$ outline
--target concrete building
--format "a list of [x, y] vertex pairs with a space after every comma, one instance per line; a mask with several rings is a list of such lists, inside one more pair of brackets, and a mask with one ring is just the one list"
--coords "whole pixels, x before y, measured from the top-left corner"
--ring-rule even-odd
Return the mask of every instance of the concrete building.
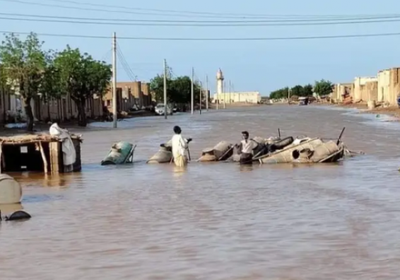
[[261, 96], [259, 92], [253, 91], [255, 92], [225, 92], [221, 94], [214, 94], [214, 103], [217, 99], [221, 103], [225, 102], [226, 103], [240, 103], [238, 102], [245, 103], [259, 103], [261, 100]]
[[217, 82], [217, 91], [214, 95], [213, 98], [213, 102], [216, 103], [216, 102], [223, 103], [235, 103], [239, 102], [248, 103], [258, 103], [261, 101], [261, 97], [260, 93], [256, 91], [240, 92], [225, 92], [224, 87], [224, 77], [223, 73], [220, 68], [217, 72], [216, 78]]
[[331, 98], [336, 102], [343, 102], [343, 97], [347, 94], [353, 96], [353, 92], [354, 84], [352, 83], [337, 83], [339, 84], [335, 84], [333, 90], [331, 94]]
[[354, 89], [353, 98], [354, 102], [365, 101], [365, 102], [371, 100], [371, 93], [365, 89], [367, 89], [367, 84], [369, 84], [368, 88], [372, 88], [375, 86], [371, 86], [378, 82], [378, 78], [376, 77], [356, 77], [354, 80]]
[[[152, 96], [150, 92], [150, 84], [144, 82], [137, 81], [133, 82], [117, 82], [117, 111], [127, 111], [134, 106], [141, 108], [144, 106], [148, 106], [152, 104]], [[107, 106], [109, 111], [112, 112], [112, 90], [110, 86], [110, 90], [103, 96], [104, 105]]]
[[[71, 98], [70, 96], [65, 96], [58, 99], [52, 98], [45, 100], [39, 95], [31, 100], [31, 105], [34, 118], [37, 121], [57, 121], [62, 122], [78, 118], [78, 108], [75, 102]], [[4, 122], [8, 121], [12, 122], [20, 119], [23, 121], [27, 118], [24, 109], [24, 103], [18, 95], [11, 94], [5, 94], [1, 94], [0, 109], [0, 121], [4, 123]], [[103, 113], [103, 103], [100, 97], [94, 95], [85, 101], [85, 112], [87, 117], [94, 119], [101, 117]]]
[[383, 102], [388, 103], [393, 106], [397, 106], [397, 99], [400, 93], [400, 68], [393, 68], [389, 69], [378, 71], [378, 87], [377, 102]]

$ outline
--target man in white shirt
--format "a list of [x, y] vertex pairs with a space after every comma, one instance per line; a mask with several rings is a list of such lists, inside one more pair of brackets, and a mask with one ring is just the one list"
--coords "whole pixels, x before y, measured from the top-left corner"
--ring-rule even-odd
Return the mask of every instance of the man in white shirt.
[[173, 160], [176, 166], [181, 167], [186, 166], [188, 161], [186, 154], [186, 152], [188, 148], [188, 143], [192, 141], [192, 138], [186, 139], [181, 135], [181, 129], [179, 126], [175, 126], [173, 130], [174, 130], [175, 135], [173, 136], [171, 140], [172, 144], [172, 150]]
[[240, 163], [243, 164], [251, 164], [252, 162], [253, 155], [253, 151], [258, 145], [259, 144], [252, 139], [249, 139], [249, 134], [247, 131], [243, 131], [242, 134], [243, 139], [238, 146], [239, 151], [240, 155]]

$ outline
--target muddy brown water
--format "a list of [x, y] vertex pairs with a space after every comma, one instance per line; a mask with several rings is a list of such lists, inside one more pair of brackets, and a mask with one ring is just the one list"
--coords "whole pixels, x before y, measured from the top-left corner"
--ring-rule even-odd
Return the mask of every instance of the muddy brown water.
[[[178, 114], [166, 120], [162, 117], [138, 118], [120, 122], [118, 130], [113, 130], [110, 123], [92, 124], [97, 127], [83, 131], [84, 142], [82, 147], [83, 169], [81, 173], [50, 177], [34, 174], [11, 174], [19, 179], [24, 189], [23, 208], [34, 216], [29, 222], [0, 222], [0, 279], [228, 279], [325, 279], [400, 279], [400, 183], [400, 154], [399, 140], [400, 124], [385, 122], [373, 115], [359, 115], [347, 110], [312, 106], [270, 106], [205, 112], [201, 115]], [[343, 139], [351, 150], [363, 150], [366, 155], [349, 159], [342, 163], [310, 166], [276, 165], [244, 167], [231, 163], [192, 163], [184, 170], [177, 169], [172, 165], [146, 165], [145, 161], [157, 151], [159, 144], [170, 138], [174, 124], [182, 126], [184, 136], [193, 138], [190, 148], [192, 158], [197, 158], [203, 148], [215, 145], [219, 140], [239, 141], [243, 130], [248, 130], [251, 136], [275, 136], [279, 127], [283, 136], [306, 134], [310, 136], [338, 137], [342, 127], [346, 127]], [[101, 167], [99, 163], [113, 143], [123, 139], [137, 144], [134, 165]]]

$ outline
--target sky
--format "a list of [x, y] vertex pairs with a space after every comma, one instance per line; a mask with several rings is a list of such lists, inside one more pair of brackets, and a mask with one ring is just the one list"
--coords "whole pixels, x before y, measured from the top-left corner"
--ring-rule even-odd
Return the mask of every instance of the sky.
[[[316, 80], [325, 79], [335, 83], [350, 82], [357, 76], [375, 76], [379, 70], [400, 66], [398, 51], [400, 43], [400, 36], [303, 40], [233, 41], [167, 41], [118, 39], [118, 37], [142, 37], [217, 38], [282, 37], [347, 35], [362, 34], [400, 32], [400, 22], [382, 22], [339, 25], [243, 26], [216, 26], [211, 23], [207, 26], [150, 26], [39, 22], [21, 20], [24, 16], [17, 21], [4, 18], [15, 18], [14, 14], [83, 18], [88, 19], [92, 18], [140, 20], [181, 20], [185, 21], [254, 20], [253, 14], [260, 15], [257, 19], [270, 20], [279, 17], [286, 20], [296, 16], [317, 15], [322, 17], [327, 15], [350, 16], [365, 15], [400, 14], [400, 5], [394, 0], [369, 1], [361, 0], [326, 0], [322, 1], [310, 0], [290, 0], [270, 1], [266, 0], [230, 1], [201, 0], [203, 1], [164, 0], [132, 1], [124, 0], [0, 0], [0, 40], [4, 39], [3, 31], [18, 32], [36, 32], [45, 43], [44, 48], [62, 50], [67, 44], [91, 54], [94, 58], [112, 63], [112, 34], [116, 31], [119, 50], [118, 54], [117, 81], [131, 81], [135, 79], [147, 81], [163, 71], [163, 60], [165, 59], [175, 75], [191, 75], [192, 66], [197, 79], [205, 83], [207, 75], [211, 92], [216, 92], [216, 73], [219, 67], [223, 71], [227, 87], [230, 80], [235, 91], [258, 91], [263, 95], [267, 95], [272, 91], [283, 87], [309, 83], [313, 84]], [[46, 36], [43, 34], [64, 34], [102, 36], [109, 36], [109, 38], [86, 38]], [[178, 13], [173, 13], [162, 10], [185, 11]], [[127, 7], [122, 9], [114, 6]], [[200, 13], [215, 13], [206, 15]]]

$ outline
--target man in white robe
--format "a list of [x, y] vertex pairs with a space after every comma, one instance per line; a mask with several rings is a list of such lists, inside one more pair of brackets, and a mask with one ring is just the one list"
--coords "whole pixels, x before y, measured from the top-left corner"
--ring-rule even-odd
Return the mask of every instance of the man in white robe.
[[69, 133], [68, 130], [60, 128], [57, 123], [53, 123], [50, 128], [49, 131], [50, 135], [58, 137], [62, 142], [63, 160], [64, 165], [66, 169], [65, 171], [67, 172], [72, 171], [73, 167], [74, 162], [75, 164], [76, 158], [76, 153], [74, 145]]
[[186, 152], [188, 148], [188, 143], [192, 141], [192, 138], [186, 139], [181, 135], [181, 128], [178, 126], [174, 126], [174, 131], [175, 135], [173, 136], [171, 140], [172, 144], [172, 150], [173, 160], [176, 166], [181, 167], [186, 166], [188, 162], [188, 159], [186, 155]]

